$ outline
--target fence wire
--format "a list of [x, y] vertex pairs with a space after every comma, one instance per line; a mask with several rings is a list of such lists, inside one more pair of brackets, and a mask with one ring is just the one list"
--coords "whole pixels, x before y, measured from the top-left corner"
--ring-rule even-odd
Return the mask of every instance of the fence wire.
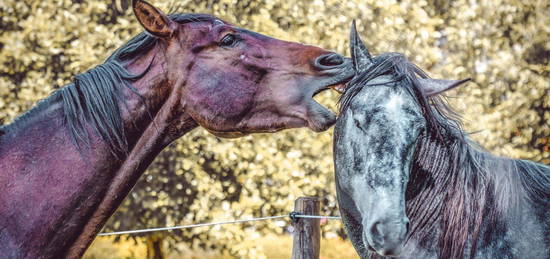
[[289, 215], [282, 215], [262, 217], [245, 219], [241, 219], [226, 221], [214, 222], [193, 224], [187, 225], [183, 225], [167, 227], [153, 228], [133, 230], [121, 231], [104, 233], [100, 233], [96, 236], [107, 236], [116, 235], [131, 234], [151, 232], [162, 231], [167, 231], [181, 229], [187, 229], [191, 228], [212, 226], [229, 224], [233, 224], [249, 222], [269, 220], [284, 218], [288, 217], [292, 219], [292, 217], [296, 218], [319, 219], [324, 219], [337, 220], [342, 219], [338, 216], [331, 216], [309, 215], [304, 215], [293, 213]]

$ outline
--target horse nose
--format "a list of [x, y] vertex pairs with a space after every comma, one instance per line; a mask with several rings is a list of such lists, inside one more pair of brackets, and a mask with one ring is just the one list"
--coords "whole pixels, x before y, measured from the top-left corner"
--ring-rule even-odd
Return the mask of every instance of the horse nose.
[[324, 70], [334, 68], [339, 66], [345, 63], [345, 61], [344, 57], [336, 53], [329, 53], [320, 56], [316, 58], [315, 62], [315, 66], [320, 69]]
[[367, 233], [371, 238], [370, 239], [372, 242], [371, 246], [376, 250], [376, 252], [384, 256], [397, 256], [400, 254], [404, 244], [405, 239], [409, 229], [409, 222], [408, 218], [404, 218], [401, 222], [392, 222], [381, 220], [375, 221], [368, 230], [371, 233]]

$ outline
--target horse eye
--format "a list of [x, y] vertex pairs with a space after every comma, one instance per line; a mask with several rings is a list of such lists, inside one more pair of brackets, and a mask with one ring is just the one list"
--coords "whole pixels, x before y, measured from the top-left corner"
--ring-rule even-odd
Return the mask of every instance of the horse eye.
[[234, 45], [237, 41], [237, 37], [235, 35], [231, 34], [228, 34], [222, 38], [219, 44], [223, 47], [230, 47]]
[[361, 128], [362, 125], [361, 124], [358, 120], [354, 120], [354, 121], [356, 127]]

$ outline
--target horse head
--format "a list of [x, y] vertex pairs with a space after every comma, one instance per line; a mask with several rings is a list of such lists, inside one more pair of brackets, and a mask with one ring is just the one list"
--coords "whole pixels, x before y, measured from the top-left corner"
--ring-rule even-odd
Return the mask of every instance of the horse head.
[[[360, 236], [362, 243], [354, 246], [367, 248], [384, 256], [399, 256], [405, 243], [409, 229], [409, 221], [406, 211], [406, 195], [412, 162], [417, 140], [428, 128], [423, 107], [429, 97], [460, 85], [463, 81], [430, 79], [401, 55], [396, 53], [383, 54], [373, 59], [357, 33], [354, 23], [350, 37], [351, 51], [356, 75], [347, 85], [341, 100], [341, 116], [336, 124], [334, 153], [339, 195], [350, 200], [340, 198], [341, 204], [351, 208], [343, 208], [346, 212], [353, 211], [353, 221], [360, 224], [361, 233], [349, 236]], [[353, 233], [357, 229], [347, 229]]]
[[315, 131], [324, 131], [335, 123], [335, 115], [329, 110], [313, 100], [313, 96], [330, 87], [343, 83], [352, 76], [351, 61], [339, 55], [317, 47], [274, 39], [236, 26], [212, 16], [192, 22], [182, 23], [176, 21], [150, 4], [140, 0], [133, 0], [133, 9], [142, 26], [152, 35], [158, 38], [164, 52], [161, 58], [168, 83], [167, 90], [181, 97], [177, 101], [181, 107], [185, 106], [185, 112], [199, 125], [216, 135], [224, 137], [236, 137], [257, 132], [273, 132], [288, 128], [307, 127]]

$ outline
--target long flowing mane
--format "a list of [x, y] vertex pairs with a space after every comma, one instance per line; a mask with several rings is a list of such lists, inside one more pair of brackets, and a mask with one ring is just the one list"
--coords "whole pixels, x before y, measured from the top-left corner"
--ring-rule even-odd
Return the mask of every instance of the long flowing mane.
[[[496, 235], [502, 234], [507, 226], [503, 222], [503, 217], [518, 216], [524, 212], [520, 210], [522, 202], [527, 202], [534, 208], [550, 208], [550, 167], [528, 161], [508, 159], [491, 155], [469, 139], [466, 133], [462, 130], [460, 116], [451, 108], [443, 97], [437, 96], [428, 97], [422, 92], [417, 77], [426, 78], [427, 74], [410, 62], [400, 53], [388, 53], [375, 57], [372, 65], [364, 71], [360, 71], [348, 85], [339, 102], [341, 113], [348, 109], [351, 101], [371, 79], [384, 75], [391, 75], [394, 79], [395, 87], [402, 87], [410, 93], [421, 108], [427, 123], [427, 130], [418, 139], [406, 195], [406, 208], [411, 224], [408, 241], [415, 240], [419, 246], [432, 247], [437, 244], [439, 248], [438, 258], [462, 258], [466, 255], [473, 259], [479, 246], [487, 243]], [[543, 222], [550, 217], [548, 210], [539, 209], [546, 215], [536, 215]], [[371, 253], [370, 258], [379, 258], [377, 254]]]
[[[146, 32], [142, 32], [130, 40], [110, 55], [104, 63], [81, 74], [75, 76], [73, 82], [61, 88], [45, 99], [39, 102], [35, 107], [13, 121], [13, 123], [0, 127], [0, 136], [7, 134], [11, 131], [16, 131], [27, 124], [29, 118], [48, 107], [54, 103], [62, 103], [64, 115], [64, 122], [70, 133], [72, 140], [78, 147], [80, 143], [89, 144], [89, 134], [86, 128], [86, 124], [109, 145], [114, 154], [118, 156], [127, 153], [128, 149], [123, 122], [121, 117], [120, 106], [124, 102], [120, 86], [124, 86], [139, 95], [130, 83], [139, 79], [147, 72], [148, 68], [141, 73], [136, 75], [129, 73], [124, 67], [125, 62], [142, 55], [156, 46], [159, 40]], [[181, 24], [192, 22], [212, 21], [217, 19], [213, 16], [204, 14], [173, 14], [168, 17]]]

